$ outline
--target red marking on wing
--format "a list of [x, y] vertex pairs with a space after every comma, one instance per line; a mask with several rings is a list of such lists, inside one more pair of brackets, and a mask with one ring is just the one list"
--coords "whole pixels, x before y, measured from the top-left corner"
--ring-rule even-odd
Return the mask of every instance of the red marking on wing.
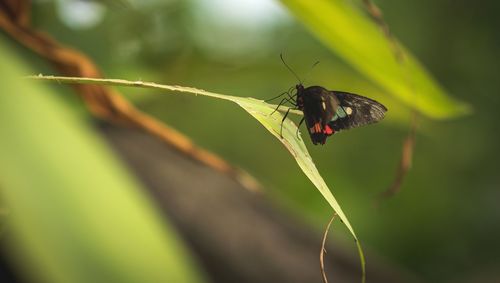
[[318, 123], [320, 122], [316, 123], [309, 129], [311, 133], [321, 133], [322, 131], [320, 123]]
[[334, 130], [327, 124], [325, 127], [325, 129], [323, 131], [324, 134], [328, 135], [332, 135], [334, 132]]
[[309, 129], [310, 131], [310, 133], [314, 134], [321, 133], [326, 135], [329, 136], [335, 133], [335, 131], [327, 124], [323, 130], [322, 127], [320, 123], [318, 123], [320, 122], [316, 123]]

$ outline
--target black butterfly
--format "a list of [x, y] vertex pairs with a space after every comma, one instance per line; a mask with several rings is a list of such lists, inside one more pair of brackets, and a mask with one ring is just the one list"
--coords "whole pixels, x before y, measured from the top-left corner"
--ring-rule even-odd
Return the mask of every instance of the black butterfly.
[[[283, 102], [287, 101], [294, 105], [296, 109], [303, 111], [304, 117], [299, 123], [299, 127], [305, 120], [311, 140], [315, 144], [324, 144], [328, 136], [330, 136], [339, 131], [377, 122], [383, 119], [387, 108], [377, 101], [359, 95], [346, 92], [336, 91], [330, 91], [320, 86], [313, 86], [305, 87], [300, 83], [295, 86], [296, 93], [292, 95], [287, 91], [288, 96], [281, 101], [280, 106]], [[282, 124], [290, 111], [289, 108], [282, 120]], [[284, 64], [295, 74], [288, 66], [281, 57]]]

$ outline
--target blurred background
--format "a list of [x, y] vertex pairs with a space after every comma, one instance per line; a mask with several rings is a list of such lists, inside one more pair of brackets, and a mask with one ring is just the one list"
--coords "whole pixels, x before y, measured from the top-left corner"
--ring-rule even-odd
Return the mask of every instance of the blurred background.
[[[391, 30], [453, 98], [468, 103], [473, 110], [470, 114], [436, 120], [422, 115], [417, 133], [413, 164], [398, 194], [375, 207], [373, 200], [393, 182], [403, 142], [410, 128], [411, 108], [381, 88], [317, 39], [282, 2], [270, 0], [237, 0], [60, 1], [40, 0], [31, 2], [31, 26], [90, 57], [106, 77], [195, 87], [223, 94], [264, 99], [274, 97], [297, 83], [278, 58], [280, 53], [307, 84], [362, 94], [388, 105], [387, 118], [380, 123], [335, 135], [323, 146], [313, 146], [308, 138], [304, 139], [316, 165], [345, 212], [367, 252], [368, 282], [500, 282], [500, 171], [499, 81], [500, 67], [497, 54], [500, 49], [498, 3], [494, 1], [377, 1]], [[179, 131], [194, 142], [254, 176], [264, 187], [260, 193], [250, 193], [238, 184], [176, 152], [141, 131], [100, 121], [91, 115], [70, 86], [18, 80], [21, 76], [33, 74], [59, 74], [50, 64], [3, 31], [0, 35], [0, 140], [0, 167], [2, 259], [2, 278], [7, 282], [268, 282], [300, 282], [294, 272], [305, 274], [312, 270], [320, 283], [317, 258], [322, 232], [331, 215], [331, 209], [283, 147], [263, 127], [240, 108], [228, 102], [149, 89], [125, 88], [118, 89], [138, 108]], [[346, 228], [337, 222], [329, 240], [347, 262], [332, 264], [331, 282], [355, 282], [360, 279], [356, 249]], [[284, 259], [278, 268], [259, 264], [275, 254]], [[288, 236], [293, 238], [286, 247], [265, 243]], [[254, 234], [264, 233], [263, 241], [254, 243]], [[382, 270], [394, 281], [373, 275]], [[361, 1], [345, 1], [361, 10]], [[329, 253], [326, 261], [335, 262], [336, 252]], [[308, 256], [301, 258], [297, 242]], [[273, 234], [279, 226], [283, 234]], [[349, 275], [338, 275], [349, 268]], [[311, 70], [314, 61], [321, 63]]]

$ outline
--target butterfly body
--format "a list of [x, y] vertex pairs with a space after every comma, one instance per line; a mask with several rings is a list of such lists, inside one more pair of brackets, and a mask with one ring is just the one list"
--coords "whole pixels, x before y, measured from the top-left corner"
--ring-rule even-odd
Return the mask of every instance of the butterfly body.
[[374, 100], [358, 95], [346, 92], [328, 90], [320, 86], [313, 86], [305, 87], [301, 84], [296, 85], [296, 104], [298, 109], [303, 111], [304, 117], [311, 139], [314, 144], [324, 144], [328, 136], [330, 136], [339, 131], [356, 127], [377, 122], [384, 118], [386, 107]]

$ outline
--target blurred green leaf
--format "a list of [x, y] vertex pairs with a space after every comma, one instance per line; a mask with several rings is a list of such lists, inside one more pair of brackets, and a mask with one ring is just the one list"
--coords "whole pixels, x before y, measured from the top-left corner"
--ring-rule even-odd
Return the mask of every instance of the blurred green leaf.
[[374, 23], [358, 9], [354, 7], [352, 1], [338, 0], [281, 0], [298, 19], [329, 48], [343, 58], [351, 65], [384, 89], [408, 105], [415, 108], [429, 117], [440, 119], [454, 117], [468, 113], [469, 109], [467, 105], [458, 101], [447, 95], [443, 89], [414, 57], [403, 47], [405, 60], [401, 63], [397, 62], [390, 43], [378, 26]]
[[203, 282], [201, 272], [196, 269], [174, 230], [167, 225], [141, 188], [131, 177], [99, 137], [94, 134], [92, 129], [67, 109], [53, 92], [39, 84], [20, 77], [30, 72], [15, 55], [0, 40], [0, 75], [3, 79], [0, 88], [0, 190], [3, 201], [9, 211], [7, 231], [9, 236], [9, 255], [16, 264], [16, 269], [31, 282], [83, 282]]
[[[188, 87], [164, 85], [139, 81], [130, 81], [118, 79], [105, 79], [83, 78], [44, 76], [40, 75], [30, 77], [35, 79], [71, 83], [103, 84], [108, 85], [138, 87], [152, 88], [201, 95], [231, 101], [239, 105], [249, 113], [256, 119], [274, 136], [285, 146], [295, 159], [301, 169], [316, 187], [340, 218], [355, 239], [360, 257], [363, 273], [363, 280], [365, 272], [365, 262], [362, 249], [357, 237], [348, 219], [343, 212], [340, 206], [316, 168], [300, 135], [297, 135], [298, 129], [293, 121], [286, 119], [283, 124], [282, 138], [280, 135], [281, 122], [284, 116], [279, 112], [275, 111], [276, 105], [272, 105], [256, 99], [232, 96], [215, 93], [199, 89]], [[293, 109], [291, 113], [301, 114], [301, 112]], [[282, 107], [281, 111], [288, 108]]]

